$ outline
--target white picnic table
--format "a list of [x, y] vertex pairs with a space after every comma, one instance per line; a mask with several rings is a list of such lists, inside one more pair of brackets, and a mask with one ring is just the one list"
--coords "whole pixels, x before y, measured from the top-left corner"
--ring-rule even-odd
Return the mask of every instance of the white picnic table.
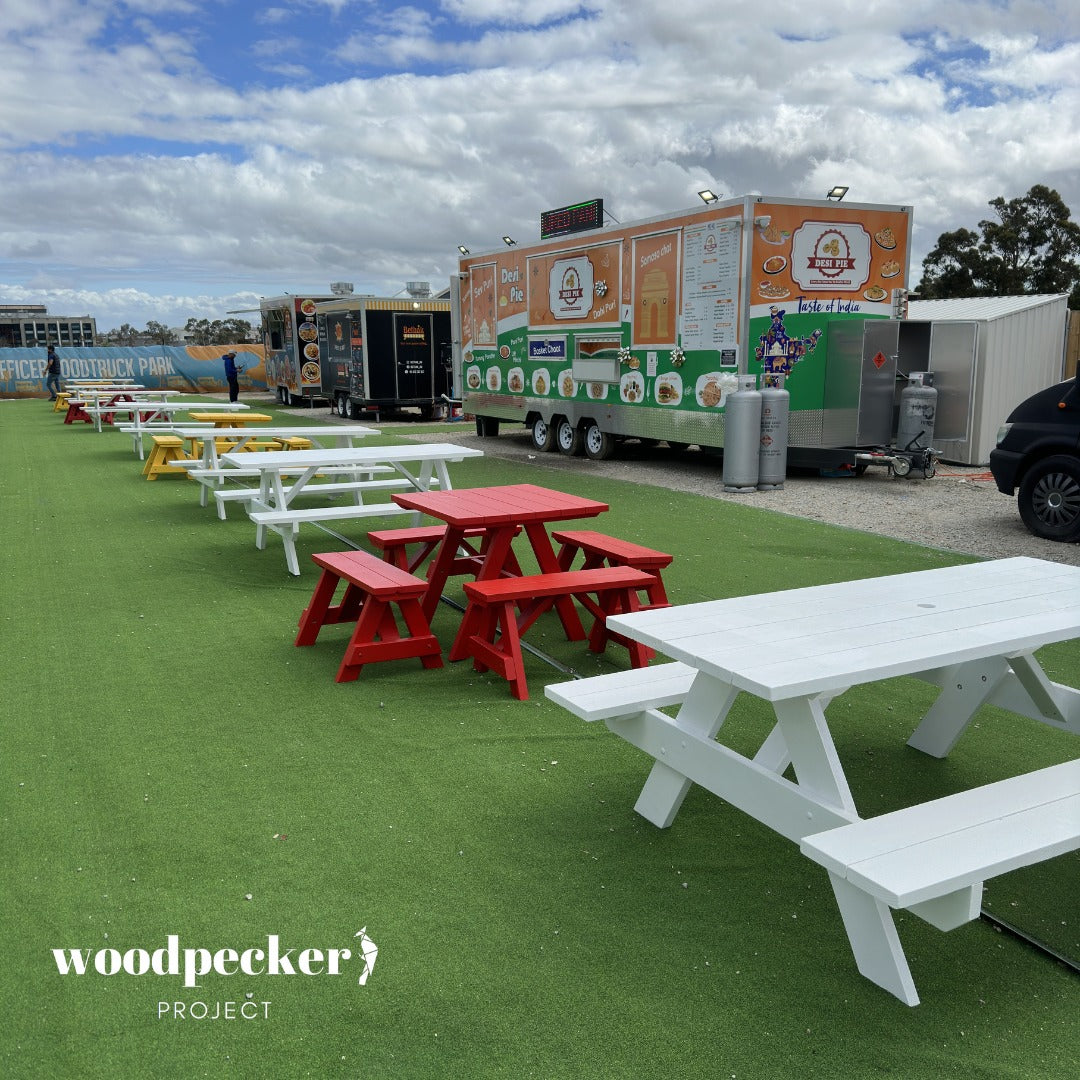
[[[282, 536], [288, 569], [294, 576], [300, 573], [294, 541], [301, 523], [351, 520], [365, 517], [409, 514], [417, 523], [422, 515], [387, 501], [366, 502], [366, 497], [396, 490], [450, 489], [452, 485], [447, 465], [483, 455], [482, 450], [446, 443], [391, 446], [333, 447], [308, 450], [268, 451], [256, 454], [228, 452], [219, 457], [228, 467], [258, 471], [259, 487], [248, 491], [245, 506], [256, 527], [256, 548], [265, 549], [267, 530]], [[311, 483], [319, 474], [346, 478], [325, 483]], [[346, 505], [327, 501], [347, 493], [353, 501]], [[296, 505], [303, 495], [305, 506]]]
[[[132, 436], [133, 448], [140, 460], [144, 460], [145, 450], [143, 440], [144, 434], [171, 434], [176, 412], [234, 413], [249, 410], [250, 406], [242, 402], [194, 401], [139, 400], [138, 409], [127, 410], [122, 402], [116, 407], [99, 406], [97, 412], [99, 419], [102, 411], [109, 412], [131, 411], [131, 421], [123, 426], [122, 430]], [[95, 410], [87, 409], [93, 416]]]
[[[218, 449], [219, 440], [227, 441], [231, 453], [250, 453], [249, 448], [252, 443], [267, 439], [283, 438], [304, 438], [319, 448], [355, 446], [356, 441], [379, 433], [377, 428], [355, 424], [281, 425], [250, 427], [216, 428], [212, 438], [205, 438], [205, 424], [178, 424], [170, 429], [171, 433], [183, 439], [202, 439], [202, 454], [188, 461], [174, 461], [174, 465], [187, 468], [189, 475], [200, 482], [200, 505], [207, 505], [209, 492], [225, 487], [226, 480], [257, 476], [246, 457], [243, 468], [229, 467], [222, 462]], [[218, 499], [218, 517], [225, 519], [224, 502]]]
[[[919, 1000], [890, 912], [901, 907], [946, 930], [978, 916], [983, 880], [1080, 846], [1080, 760], [1051, 767], [874, 818], [861, 819], [825, 714], [828, 703], [851, 686], [910, 675], [942, 688], [907, 744], [937, 758], [949, 753], [983, 704], [995, 705], [1080, 735], [1080, 691], [1049, 680], [1033, 653], [1041, 646], [1080, 637], [1080, 568], [1035, 559], [1014, 558], [610, 616], [608, 628], [655, 649], [677, 662], [550, 686], [547, 695], [586, 720], [604, 720], [611, 730], [656, 759], [634, 809], [659, 827], [670, 826], [694, 782], [791, 840], [827, 870], [860, 972], [911, 1006]], [[740, 692], [770, 701], [777, 721], [752, 758], [729, 749], [715, 738]], [[659, 710], [678, 703], [675, 717]], [[784, 778], [792, 765], [796, 780]]]
[[95, 387], [82, 390], [69, 396], [68, 403], [80, 406], [84, 412], [93, 418], [95, 430], [99, 432], [103, 430], [102, 420], [103, 416], [126, 412], [135, 415], [138, 407], [144, 410], [148, 409], [154, 404], [167, 402], [169, 397], [177, 395], [179, 391], [137, 389], [120, 387], [99, 388]]

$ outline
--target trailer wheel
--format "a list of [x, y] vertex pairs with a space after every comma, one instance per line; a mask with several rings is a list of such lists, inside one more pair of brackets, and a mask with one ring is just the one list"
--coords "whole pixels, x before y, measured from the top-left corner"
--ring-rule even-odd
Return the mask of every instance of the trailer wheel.
[[582, 452], [584, 440], [582, 431], [564, 418], [557, 423], [556, 440], [559, 452], [567, 456], [579, 456]]
[[614, 454], [616, 447], [616, 439], [609, 433], [602, 431], [596, 423], [590, 423], [586, 428], [584, 434], [584, 453], [591, 460], [607, 460]]
[[534, 448], [542, 452], [549, 452], [555, 450], [555, 429], [538, 416], [534, 419], [531, 429], [531, 437]]
[[1024, 524], [1035, 535], [1055, 541], [1069, 541], [1080, 540], [1080, 459], [1065, 455], [1055, 455], [1038, 462], [1026, 471], [1018, 492], [1018, 508]]
[[339, 407], [342, 415], [346, 418], [351, 420], [356, 419], [356, 408], [351, 397], [345, 395], [341, 398]]
[[667, 444], [670, 449], [677, 452], [684, 452], [688, 450], [690, 445], [689, 443], [667, 440]]

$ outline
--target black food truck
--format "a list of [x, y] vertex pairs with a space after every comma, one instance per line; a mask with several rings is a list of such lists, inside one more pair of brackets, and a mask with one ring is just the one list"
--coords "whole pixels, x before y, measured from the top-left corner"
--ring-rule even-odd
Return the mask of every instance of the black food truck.
[[371, 411], [417, 408], [426, 419], [444, 410], [451, 391], [451, 321], [449, 300], [417, 297], [385, 298], [352, 296], [315, 304], [315, 316], [321, 371], [321, 392], [337, 413], [350, 419]]

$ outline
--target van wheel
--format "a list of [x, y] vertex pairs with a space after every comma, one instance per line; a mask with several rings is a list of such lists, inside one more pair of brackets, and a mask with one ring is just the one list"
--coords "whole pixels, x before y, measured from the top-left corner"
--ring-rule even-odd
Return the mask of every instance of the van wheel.
[[607, 460], [614, 454], [616, 447], [615, 438], [610, 434], [601, 430], [596, 423], [590, 423], [586, 428], [584, 435], [584, 453], [591, 460]]
[[1055, 541], [1067, 541], [1080, 540], [1080, 459], [1064, 455], [1056, 455], [1038, 462], [1026, 472], [1018, 492], [1018, 508], [1025, 525], [1035, 535]]
[[547, 423], [540, 417], [535, 417], [531, 429], [531, 435], [532, 443], [535, 449], [542, 452], [549, 452], [555, 449], [555, 428]]
[[556, 440], [559, 452], [567, 456], [579, 456], [582, 452], [584, 440], [582, 431], [565, 419], [560, 419], [556, 431]]

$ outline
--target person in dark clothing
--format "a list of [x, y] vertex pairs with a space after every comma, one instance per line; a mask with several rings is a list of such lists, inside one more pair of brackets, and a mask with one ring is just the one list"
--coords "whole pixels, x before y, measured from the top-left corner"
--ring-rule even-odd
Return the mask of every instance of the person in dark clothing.
[[236, 353], [233, 349], [223, 354], [222, 359], [224, 363], [225, 373], [229, 388], [229, 398], [230, 402], [235, 402], [238, 400], [239, 388], [238, 377], [240, 369], [237, 365], [235, 359]]
[[45, 386], [50, 395], [49, 400], [55, 401], [60, 390], [61, 368], [60, 361], [55, 351], [55, 347], [50, 345], [47, 350], [46, 365], [44, 373], [46, 377]]

